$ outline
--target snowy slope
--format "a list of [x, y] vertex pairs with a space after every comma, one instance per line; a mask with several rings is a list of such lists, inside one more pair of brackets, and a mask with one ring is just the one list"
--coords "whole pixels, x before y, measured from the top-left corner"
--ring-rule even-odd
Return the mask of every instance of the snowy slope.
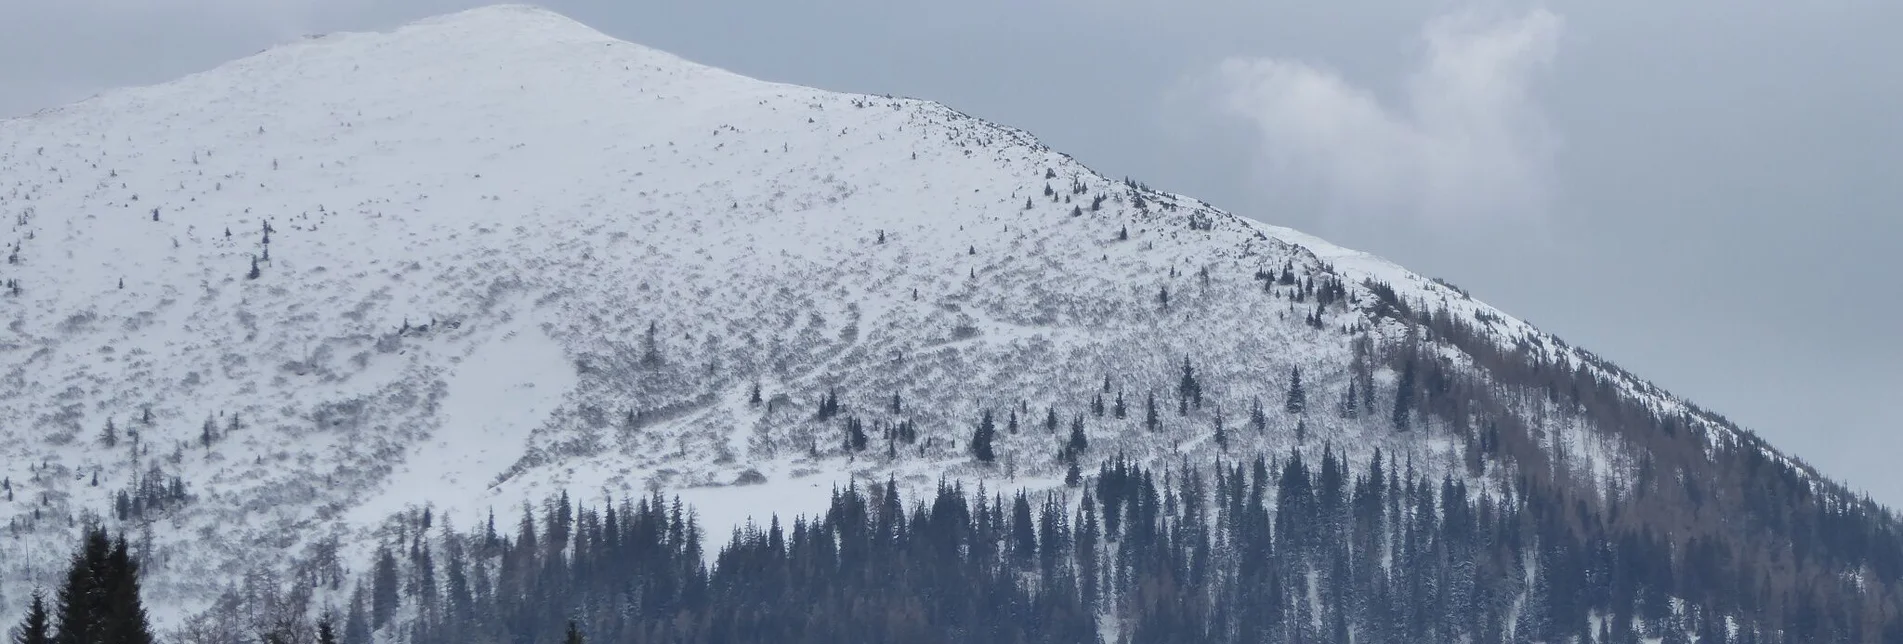
[[[923, 486], [944, 474], [1046, 486], [1062, 474], [1055, 453], [1071, 417], [1084, 414], [1099, 457], [1117, 450], [1142, 458], [1214, 458], [1209, 411], [1179, 418], [1173, 404], [1180, 364], [1189, 358], [1232, 427], [1244, 423], [1251, 399], [1275, 409], [1272, 432], [1238, 436], [1244, 451], [1288, 448], [1296, 419], [1278, 412], [1291, 368], [1301, 366], [1313, 401], [1331, 401], [1348, 385], [1349, 327], [1389, 336], [1405, 330], [1368, 312], [1365, 279], [1389, 283], [1405, 298], [1483, 320], [1501, 343], [1532, 343], [1579, 364], [1587, 356], [1488, 306], [1374, 257], [1101, 176], [1019, 131], [979, 121], [932, 102], [828, 92], [749, 79], [607, 37], [546, 10], [505, 5], [426, 20], [386, 34], [335, 34], [294, 43], [163, 85], [121, 91], [0, 125], [0, 209], [9, 220], [0, 341], [0, 469], [13, 493], [0, 503], [0, 614], [54, 575], [77, 525], [101, 520], [140, 536], [162, 624], [196, 608], [253, 568], [310, 567], [328, 539], [371, 534], [394, 513], [426, 505], [466, 523], [563, 489], [587, 499], [667, 490], [704, 505], [714, 524], [817, 509], [835, 484], [890, 475]], [[1379, 447], [1454, 472], [1456, 444], [1430, 431], [1395, 437], [1378, 422], [1309, 415], [1309, 442], [1331, 441], [1359, 459]], [[816, 401], [830, 390], [869, 424], [915, 420], [924, 438], [888, 459], [883, 440], [856, 456], [842, 454], [839, 422], [815, 422]], [[1313, 307], [1264, 290], [1256, 274], [1288, 265], [1306, 276], [1339, 275], [1357, 306], [1331, 310], [1321, 330], [1302, 323]], [[155, 470], [181, 479], [191, 500], [137, 522], [114, 518], [113, 496]], [[1017, 409], [1024, 428], [1000, 439], [1000, 464], [981, 468], [962, 449], [981, 411]], [[1581, 427], [1551, 427], [1607, 476], [1623, 466], [1618, 446]], [[1107, 378], [1129, 398], [1130, 420], [1095, 419], [1085, 409]], [[1669, 410], [1684, 404], [1624, 374], [1608, 374]], [[1157, 393], [1166, 431], [1142, 431], [1145, 393]], [[765, 475], [766, 486], [726, 486], [750, 471]], [[1055, 435], [1041, 424], [1050, 406], [1063, 418]], [[120, 436], [110, 447], [100, 436], [109, 421]], [[748, 403], [756, 383], [771, 404]]]

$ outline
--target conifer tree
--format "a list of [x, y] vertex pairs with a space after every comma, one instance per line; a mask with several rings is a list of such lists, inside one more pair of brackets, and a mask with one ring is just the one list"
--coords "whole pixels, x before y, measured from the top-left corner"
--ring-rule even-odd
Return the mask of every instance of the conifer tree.
[[87, 531], [81, 549], [74, 557], [65, 583], [57, 592], [52, 641], [59, 644], [89, 644], [95, 642], [118, 644], [149, 644], [153, 642], [146, 613], [140, 600], [139, 567], [130, 557], [125, 539], [109, 540], [103, 528], [92, 528]]
[[316, 644], [339, 644], [335, 633], [333, 629], [330, 616], [326, 614], [318, 621], [316, 638], [317, 640]]
[[1415, 376], [1414, 362], [1410, 360], [1404, 367], [1402, 375], [1398, 381], [1395, 402], [1391, 419], [1396, 429], [1404, 431], [1408, 429], [1412, 408], [1412, 400], [1414, 396]]
[[1201, 409], [1202, 387], [1189, 360], [1186, 356], [1183, 362], [1182, 373], [1179, 383], [1179, 414], [1186, 415], [1190, 406]]
[[1084, 431], [1084, 425], [1082, 416], [1075, 416], [1072, 422], [1070, 434], [1066, 446], [1067, 452], [1072, 455], [1074, 461], [1075, 456], [1084, 452], [1088, 449], [1088, 439]]
[[1160, 426], [1160, 421], [1154, 393], [1152, 392], [1148, 394], [1146, 405], [1146, 430], [1153, 432], [1158, 430]]
[[979, 424], [974, 433], [971, 443], [971, 450], [974, 457], [979, 461], [985, 463], [991, 463], [996, 459], [992, 444], [995, 433], [995, 426], [992, 413], [988, 408], [983, 413]]
[[[371, 627], [364, 611], [364, 591], [361, 584], [357, 584], [351, 596], [349, 607], [344, 623], [343, 636], [343, 644], [370, 644], [371, 636]], [[490, 517], [490, 530], [493, 535], [493, 513]]]
[[18, 628], [12, 640], [13, 644], [52, 644], [52, 630], [43, 594], [36, 589], [32, 594], [27, 614]]
[[1122, 391], [1118, 391], [1114, 403], [1114, 411], [1113, 416], [1117, 419], [1125, 419], [1127, 416], [1127, 409]]
[[1285, 398], [1285, 409], [1288, 413], [1298, 415], [1303, 414], [1306, 409], [1306, 398], [1305, 389], [1302, 383], [1300, 370], [1298, 365], [1292, 369], [1290, 385]]
[[564, 640], [564, 644], [584, 644], [584, 639], [581, 634], [575, 621], [570, 619], [567, 623], [567, 628]]
[[[399, 581], [396, 562], [392, 553], [387, 547], [380, 547], [375, 561], [372, 580], [371, 603], [371, 628], [380, 628], [388, 623], [394, 617], [399, 601]], [[534, 547], [531, 541], [528, 547]]]

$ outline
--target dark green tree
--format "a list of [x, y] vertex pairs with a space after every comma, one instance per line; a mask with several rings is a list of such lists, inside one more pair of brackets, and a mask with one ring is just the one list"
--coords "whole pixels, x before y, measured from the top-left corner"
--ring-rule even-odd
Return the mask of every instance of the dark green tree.
[[1415, 371], [1414, 362], [1410, 360], [1405, 365], [1397, 384], [1396, 396], [1391, 419], [1396, 429], [1404, 431], [1409, 429], [1415, 385]]
[[996, 431], [992, 413], [988, 408], [983, 413], [979, 424], [974, 432], [971, 442], [971, 450], [974, 457], [979, 461], [985, 463], [992, 463], [995, 459], [995, 453], [993, 449], [993, 441]]
[[51, 644], [53, 640], [50, 621], [43, 594], [36, 589], [32, 594], [27, 614], [20, 625], [12, 640], [13, 644]]
[[1084, 453], [1088, 448], [1088, 440], [1084, 430], [1084, 425], [1082, 416], [1075, 416], [1071, 424], [1070, 433], [1065, 449], [1073, 456]]
[[[373, 571], [371, 598], [371, 628], [380, 628], [389, 623], [398, 608], [399, 596], [399, 580], [396, 561], [389, 548], [379, 547]], [[531, 542], [528, 547], [534, 547]]]
[[1285, 397], [1285, 409], [1288, 413], [1299, 415], [1304, 413], [1306, 409], [1306, 395], [1304, 386], [1302, 382], [1299, 366], [1292, 368], [1290, 384]]

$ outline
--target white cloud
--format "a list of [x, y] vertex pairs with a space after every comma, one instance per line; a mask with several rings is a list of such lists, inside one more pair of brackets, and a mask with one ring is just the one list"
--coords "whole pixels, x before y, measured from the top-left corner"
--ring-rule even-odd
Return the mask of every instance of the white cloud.
[[1438, 222], [1488, 222], [1537, 216], [1547, 197], [1558, 142], [1530, 92], [1532, 82], [1554, 60], [1564, 19], [1545, 10], [1535, 10], [1506, 19], [1466, 13], [1438, 18], [1423, 26], [1420, 59], [1401, 89], [1399, 104], [1389, 105], [1329, 69], [1302, 61], [1268, 58], [1234, 58], [1221, 63], [1213, 77], [1214, 98], [1220, 111], [1247, 120], [1259, 136], [1259, 150], [1265, 163], [1265, 184], [1277, 192], [1295, 191], [1329, 204], [1329, 212], [1374, 217], [1412, 215]]

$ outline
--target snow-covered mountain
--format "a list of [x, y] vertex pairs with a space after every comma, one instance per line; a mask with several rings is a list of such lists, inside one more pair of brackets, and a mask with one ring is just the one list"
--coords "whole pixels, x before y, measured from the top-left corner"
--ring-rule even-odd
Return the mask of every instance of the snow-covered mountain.
[[[1743, 432], [1457, 290], [1368, 255], [1096, 172], [1022, 133], [922, 100], [837, 93], [754, 80], [611, 38], [542, 9], [504, 5], [427, 20], [392, 32], [315, 36], [164, 85], [125, 90], [0, 124], [0, 209], [8, 218], [0, 357], [1, 615], [55, 576], [80, 525], [101, 521], [139, 536], [159, 622], [170, 623], [258, 570], [362, 569], [363, 551], [331, 552], [337, 538], [371, 533], [404, 509], [428, 506], [465, 525], [560, 490], [589, 499], [668, 490], [698, 504], [713, 525], [817, 509], [837, 484], [889, 475], [922, 487], [944, 475], [1046, 487], [1063, 478], [1058, 444], [1081, 417], [1100, 458], [1116, 452], [1167, 463], [1329, 444], [1356, 461], [1381, 448], [1422, 468], [1497, 486], [1531, 467], [1523, 458], [1475, 459], [1471, 429], [1432, 419], [1398, 432], [1389, 413], [1401, 373], [1355, 347], [1410, 345], [1476, 383], [1493, 380], [1495, 367], [1471, 340], [1560, 369], [1639, 402], [1653, 417], [1692, 420], [1697, 443], [1674, 461], [1755, 449], [1829, 490], [1838, 489]], [[1590, 490], [1622, 484], [1662, 455], [1620, 428], [1567, 412], [1559, 397], [1510, 400], [1539, 448], [1572, 460], [1562, 477]], [[998, 462], [975, 464], [966, 446], [986, 410], [998, 419]], [[1396, 307], [1470, 325], [1469, 345], [1434, 336]], [[1177, 412], [1186, 360], [1204, 402]], [[864, 421], [872, 446], [851, 452], [842, 418]], [[1291, 414], [1284, 398], [1299, 367], [1309, 410]], [[1351, 385], [1378, 409], [1339, 413]], [[901, 420], [916, 428], [916, 442], [883, 439]], [[1091, 409], [1123, 395], [1128, 418]], [[816, 417], [829, 393], [841, 401], [839, 418]], [[1161, 427], [1146, 428], [1145, 403], [1154, 395]], [[1216, 445], [1214, 424], [1228, 423], [1230, 445]]]

